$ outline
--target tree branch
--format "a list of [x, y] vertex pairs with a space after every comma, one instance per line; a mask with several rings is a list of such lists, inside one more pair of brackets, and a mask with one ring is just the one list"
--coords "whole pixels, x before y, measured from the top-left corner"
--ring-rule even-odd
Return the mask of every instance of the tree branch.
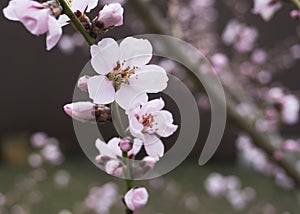
[[[274, 139], [278, 139], [282, 140], [281, 136], [268, 134], [261, 132], [255, 128], [255, 124], [256, 120], [252, 120], [247, 117], [244, 117], [237, 113], [236, 109], [237, 105], [231, 100], [229, 92], [226, 92], [229, 96], [226, 97], [226, 106], [229, 120], [238, 127], [249, 134], [253, 141], [255, 145], [265, 151], [271, 160], [275, 162], [286, 171], [286, 172], [295, 182], [298, 187], [300, 186], [300, 178], [299, 174], [296, 170], [286, 158], [283, 158], [278, 160], [273, 158], [273, 155], [276, 148], [273, 146], [272, 141]], [[167, 23], [163, 21], [164, 19], [147, 3], [140, 0], [131, 0], [131, 3], [136, 12], [148, 28], [152, 31], [159, 34], [164, 34], [171, 35]], [[166, 46], [176, 52], [176, 56], [177, 55], [184, 59], [184, 61], [190, 61], [189, 64], [193, 63], [183, 54], [181, 49], [176, 49], [176, 47], [166, 43]], [[219, 95], [214, 92], [213, 86], [207, 88], [207, 90], [210, 90], [216, 100], [220, 100]], [[258, 114], [262, 115], [259, 108], [253, 104], [253, 106]], [[204, 75], [202, 75], [202, 81], [211, 81]], [[187, 72], [190, 78], [194, 79], [194, 74], [191, 72]], [[199, 88], [203, 88], [201, 84], [202, 83], [198, 83]], [[298, 2], [298, 0], [292, 0]]]

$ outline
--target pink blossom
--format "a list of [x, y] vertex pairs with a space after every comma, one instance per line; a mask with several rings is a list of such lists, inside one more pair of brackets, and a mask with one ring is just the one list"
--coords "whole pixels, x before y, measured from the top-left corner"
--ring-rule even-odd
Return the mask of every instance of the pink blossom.
[[10, 20], [16, 21], [20, 21], [26, 28], [30, 32], [35, 35], [41, 35], [47, 33], [46, 42], [47, 50], [51, 50], [55, 46], [59, 40], [62, 34], [62, 30], [60, 25], [56, 18], [55, 18], [53, 13], [51, 9], [36, 1], [28, 0], [11, 0], [6, 8], [3, 9], [4, 16]]
[[103, 8], [99, 13], [99, 14], [96, 18], [95, 23], [96, 21], [96, 25], [101, 25], [102, 28], [105, 29], [116, 26], [119, 26], [123, 24], [123, 14], [124, 10], [120, 4], [118, 3], [111, 3], [113, 4], [105, 5]]
[[124, 199], [125, 202], [127, 207], [131, 210], [134, 211], [136, 211], [142, 208], [147, 204], [149, 196], [147, 191], [146, 188], [142, 187], [143, 188], [133, 188], [131, 189], [125, 194]]
[[[156, 159], [163, 156], [164, 152], [164, 146], [162, 142], [158, 136], [163, 137], [168, 137], [173, 134], [176, 130], [178, 126], [173, 124], [173, 119], [172, 114], [168, 111], [162, 109], [164, 106], [164, 101], [161, 99], [154, 99], [156, 100], [149, 101], [135, 107], [130, 108], [128, 111], [129, 125], [131, 134], [135, 137], [141, 139], [141, 141], [144, 145], [146, 151], [148, 155]], [[134, 146], [140, 149], [142, 144], [135, 144]]]
[[268, 21], [273, 17], [274, 13], [278, 11], [281, 7], [282, 5], [280, 1], [266, 0], [254, 0], [254, 4], [253, 13], [256, 14], [260, 14], [262, 18], [266, 21]]
[[138, 39], [131, 37], [127, 37], [119, 45], [116, 41], [110, 38], [106, 38], [102, 40], [96, 45], [91, 46], [91, 62], [92, 66], [99, 75], [91, 77], [88, 81], [88, 90], [90, 98], [97, 104], [107, 104], [112, 102], [115, 100], [123, 109], [127, 109], [130, 103], [137, 98], [145, 99], [147, 93], [158, 93], [166, 88], [168, 79], [166, 72], [162, 67], [155, 65], [145, 65], [152, 59], [152, 47], [149, 41], [144, 39]]
[[110, 210], [113, 205], [117, 202], [118, 196], [118, 188], [116, 184], [112, 183], [107, 183], [100, 187], [93, 187], [89, 190], [89, 194], [88, 195], [84, 201], [86, 207], [98, 214], [105, 214], [109, 213]]
[[287, 140], [286, 140], [283, 145], [283, 149], [290, 152], [295, 152], [299, 151], [300, 147], [299, 142], [291, 139]]
[[[72, 0], [70, 4], [70, 6], [73, 12], [77, 12], [78, 11], [82, 13], [87, 12], [89, 12], [97, 6], [99, 0]], [[65, 26], [65, 25], [69, 24], [69, 20], [70, 20], [67, 15], [64, 14], [60, 16], [58, 20], [61, 26]]]

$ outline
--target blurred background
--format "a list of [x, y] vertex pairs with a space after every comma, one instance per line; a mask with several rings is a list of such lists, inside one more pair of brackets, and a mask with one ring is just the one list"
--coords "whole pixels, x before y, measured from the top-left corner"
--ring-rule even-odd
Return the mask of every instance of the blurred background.
[[[88, 46], [84, 42], [79, 34], [75, 34], [72, 26], [64, 27], [64, 36], [59, 45], [48, 53], [45, 49], [45, 36], [36, 37], [32, 35], [19, 23], [8, 21], [1, 12], [1, 61], [0, 95], [1, 99], [0, 148], [0, 208], [0, 213], [57, 213], [61, 214], [78, 213], [119, 213], [123, 210], [116, 188], [123, 192], [122, 181], [107, 175], [92, 164], [84, 155], [76, 139], [71, 118], [64, 113], [63, 106], [72, 101], [73, 92], [81, 70], [90, 59]], [[268, 56], [268, 61], [258, 67], [265, 72], [257, 74], [262, 81], [253, 87], [253, 81], [246, 72], [238, 75], [247, 77], [246, 91], [251, 94], [253, 88], [266, 88], [279, 87], [286, 88], [297, 96], [300, 88], [299, 83], [300, 54], [299, 39], [300, 32], [299, 21], [291, 19], [289, 13], [294, 6], [286, 3], [269, 22], [265, 22], [261, 17], [252, 13], [253, 2], [248, 0], [228, 0], [220, 1], [206, 0], [170, 1], [140, 1], [161, 23], [152, 24], [143, 18], [142, 10], [135, 1], [122, 1], [125, 10], [123, 26], [111, 30], [103, 37], [112, 37], [118, 40], [128, 36], [146, 33], [161, 33], [155, 25], [159, 24], [167, 32], [192, 44], [198, 48], [213, 62], [224, 59], [217, 54], [222, 53], [235, 69], [255, 67], [249, 64], [255, 50], [263, 50]], [[192, 90], [199, 105], [201, 117], [201, 127], [199, 139], [189, 158], [178, 168], [162, 178], [147, 181], [150, 191], [150, 202], [148, 207], [136, 213], [244, 213], [285, 214], [299, 212], [299, 194], [284, 176], [261, 175], [265, 168], [253, 167], [239, 157], [246, 152], [236, 146], [236, 142], [246, 142], [251, 141], [244, 135], [236, 124], [228, 122], [223, 139], [217, 151], [209, 163], [201, 167], [197, 165], [198, 158], [208, 133], [210, 124], [209, 103], [205, 94], [199, 90], [185, 74], [184, 69], [166, 60], [154, 59], [164, 67], [184, 81]], [[256, 31], [249, 36], [256, 37], [248, 49], [241, 45], [234, 47], [226, 41], [225, 31], [232, 29], [227, 27], [233, 20]], [[117, 199], [112, 198], [112, 211], [96, 209], [88, 197], [101, 197], [103, 188], [108, 188]], [[299, 124], [295, 123], [291, 125], [282, 123], [278, 132], [284, 136], [299, 136]], [[53, 152], [53, 148], [33, 147], [40, 142], [47, 142], [55, 146], [56, 158], [42, 161], [42, 156], [35, 155], [48, 151]], [[89, 17], [94, 17], [105, 3], [117, 1], [100, 1], [99, 7], [90, 13]], [[111, 124], [101, 126], [108, 137], [115, 134], [111, 129]], [[9, 1], [0, 1], [1, 11]], [[247, 34], [244, 39], [238, 31], [241, 41], [247, 41]], [[261, 157], [258, 151], [253, 157]], [[264, 165], [265, 161], [257, 163]]]

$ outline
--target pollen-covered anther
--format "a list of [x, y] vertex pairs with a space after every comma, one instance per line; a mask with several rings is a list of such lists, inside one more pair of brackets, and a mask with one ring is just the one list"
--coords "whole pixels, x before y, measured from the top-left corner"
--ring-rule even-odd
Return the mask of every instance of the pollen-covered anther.
[[152, 128], [153, 127], [153, 123], [154, 119], [152, 114], [147, 114], [147, 113], [143, 115], [142, 116], [142, 121], [141, 121], [143, 126], [146, 127]]
[[128, 66], [124, 67], [124, 66], [126, 62], [125, 59], [122, 63], [118, 62], [117, 63], [116, 67], [113, 70], [113, 71], [107, 74], [107, 78], [112, 81], [113, 81], [113, 85], [116, 90], [120, 89], [120, 88], [122, 84], [127, 85], [129, 85], [129, 78], [133, 75], [135, 74], [136, 69], [138, 69], [138, 66]]

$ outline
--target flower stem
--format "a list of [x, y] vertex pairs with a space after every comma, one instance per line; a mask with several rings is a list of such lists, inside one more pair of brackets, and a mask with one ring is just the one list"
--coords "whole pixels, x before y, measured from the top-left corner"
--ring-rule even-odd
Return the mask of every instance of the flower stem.
[[[126, 164], [127, 168], [126, 173], [126, 177], [125, 181], [126, 187], [126, 192], [127, 192], [131, 189], [133, 185], [132, 184], [131, 176], [130, 165], [130, 159], [128, 158], [128, 154], [127, 152], [123, 152], [122, 154], [125, 159], [126, 157], [127, 162]], [[126, 207], [125, 213], [128, 214], [133, 214], [133, 211], [132, 211]]]
[[296, 5], [298, 9], [299, 11], [300, 9], [300, 1], [298, 0], [289, 0]]
[[118, 133], [120, 137], [125, 137], [126, 135], [122, 120], [121, 118], [118, 104], [115, 102], [114, 101], [111, 105], [111, 109], [112, 113], [111, 111], [114, 127], [115, 125], [116, 130]]
[[75, 27], [83, 36], [89, 45], [93, 45], [97, 43], [96, 42], [94, 38], [89, 34], [79, 20], [74, 13], [70, 7], [69, 2], [68, 4], [67, 0], [58, 0], [61, 5], [63, 9], [64, 14], [66, 14], [70, 19]]

